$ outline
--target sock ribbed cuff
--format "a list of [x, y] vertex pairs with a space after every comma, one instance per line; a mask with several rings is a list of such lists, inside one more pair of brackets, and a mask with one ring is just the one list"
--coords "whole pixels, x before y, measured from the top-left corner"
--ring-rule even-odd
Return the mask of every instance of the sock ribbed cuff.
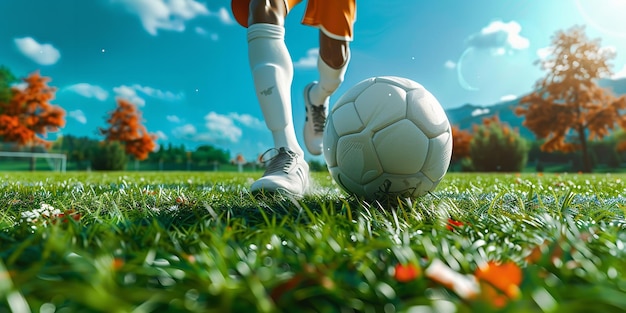
[[258, 23], [252, 25], [248, 27], [247, 32], [247, 38], [248, 42], [258, 38], [264, 38], [283, 39], [285, 34], [285, 28], [282, 26], [266, 23]]

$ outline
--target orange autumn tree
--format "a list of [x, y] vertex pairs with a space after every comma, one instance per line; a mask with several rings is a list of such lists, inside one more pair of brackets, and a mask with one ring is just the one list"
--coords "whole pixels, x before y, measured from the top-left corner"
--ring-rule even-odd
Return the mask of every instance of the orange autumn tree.
[[549, 152], [555, 151], [570, 152], [582, 150], [583, 172], [590, 172], [592, 168], [589, 152], [588, 141], [602, 138], [617, 126], [626, 127], [626, 97], [617, 98], [609, 91], [597, 85], [597, 80], [612, 75], [609, 60], [615, 57], [613, 50], [601, 48], [599, 39], [588, 39], [583, 26], [576, 26], [564, 31], [558, 31], [552, 38], [550, 56], [537, 62], [547, 75], [536, 83], [536, 91], [522, 98], [519, 105], [515, 110], [515, 114], [525, 116], [524, 126], [531, 130], [539, 139], [546, 139], [540, 149]]
[[141, 111], [132, 103], [124, 99], [117, 99], [117, 106], [115, 110], [111, 112], [107, 121], [109, 128], [99, 128], [101, 134], [105, 136], [105, 141], [118, 141], [124, 145], [126, 154], [134, 156], [138, 160], [143, 160], [147, 158], [149, 153], [156, 147], [156, 135], [148, 133], [147, 129], [142, 124]]
[[23, 89], [15, 87], [11, 87], [11, 95], [8, 101], [0, 101], [0, 137], [2, 141], [15, 143], [20, 146], [41, 146], [49, 149], [52, 143], [42, 138], [46, 136], [48, 132], [53, 132], [57, 131], [65, 125], [65, 110], [58, 106], [51, 104], [50, 101], [54, 99], [56, 88], [48, 86], [47, 82], [52, 79], [42, 76], [37, 72], [35, 72], [22, 80], [27, 86]]
[[461, 130], [458, 125], [452, 125], [453, 144], [452, 159], [453, 162], [458, 161], [469, 156], [470, 154], [470, 144], [473, 137], [469, 131], [465, 130]]

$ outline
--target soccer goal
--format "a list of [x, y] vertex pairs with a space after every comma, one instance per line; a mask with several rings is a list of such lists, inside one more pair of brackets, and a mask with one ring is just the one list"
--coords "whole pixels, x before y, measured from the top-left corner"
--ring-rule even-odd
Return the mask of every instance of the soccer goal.
[[[65, 154], [53, 153], [27, 152], [14, 152], [0, 151], [0, 164], [5, 163], [8, 169], [17, 170], [22, 169], [22, 167], [33, 159], [37, 160], [42, 159], [48, 164], [49, 168], [55, 171], [66, 172], [67, 157]], [[2, 168], [6, 168], [3, 165]]]

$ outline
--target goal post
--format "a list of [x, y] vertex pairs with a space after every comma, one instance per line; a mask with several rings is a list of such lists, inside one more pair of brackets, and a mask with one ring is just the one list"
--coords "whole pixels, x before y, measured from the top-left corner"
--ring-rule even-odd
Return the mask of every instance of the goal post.
[[28, 152], [14, 152], [0, 151], [0, 157], [15, 158], [32, 158], [39, 159], [37, 158], [45, 159], [54, 171], [66, 172], [67, 161], [67, 157], [65, 154], [55, 153]]

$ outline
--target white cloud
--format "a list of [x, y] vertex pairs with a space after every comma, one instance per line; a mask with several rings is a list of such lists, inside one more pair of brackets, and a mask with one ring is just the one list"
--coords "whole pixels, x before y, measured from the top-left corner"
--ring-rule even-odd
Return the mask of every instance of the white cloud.
[[447, 60], [444, 64], [444, 67], [448, 69], [455, 69], [457, 65], [457, 63], [451, 60]]
[[174, 115], [167, 115], [166, 118], [169, 122], [176, 123], [180, 123], [181, 121], [181, 120], [178, 116]]
[[231, 117], [219, 114], [214, 112], [211, 112], [205, 116], [205, 125], [211, 135], [216, 139], [225, 139], [229, 141], [234, 143], [238, 142], [242, 135], [242, 129], [235, 125], [233, 120]]
[[621, 70], [615, 72], [611, 77], [613, 79], [622, 79], [626, 78], [626, 63], [622, 68]]
[[209, 38], [210, 39], [213, 41], [215, 41], [219, 40], [219, 34], [207, 31], [207, 30], [201, 27], [197, 26], [196, 28], [195, 26], [195, 31], [198, 35]]
[[[170, 14], [174, 17], [178, 17], [182, 18], [186, 20], [192, 19], [198, 15], [208, 14], [208, 10], [204, 4], [193, 0], [171, 0], [162, 2], [163, 3], [170, 8]], [[159, 2], [157, 1], [151, 0], [150, 2]]]
[[147, 86], [137, 85], [139, 84], [135, 84], [131, 86], [123, 85], [114, 88], [114, 92], [116, 93], [117, 97], [123, 98], [139, 106], [145, 106], [145, 100], [143, 95], [166, 101], [175, 101], [183, 99], [185, 94], [179, 93], [176, 94], [170, 91], [165, 91]]
[[306, 56], [300, 58], [298, 61], [294, 62], [294, 67], [299, 68], [314, 68], [318, 65], [317, 64], [319, 53], [319, 49], [317, 48], [312, 48], [307, 51], [307, 52]]
[[50, 44], [41, 44], [39, 43], [31, 37], [25, 37], [21, 38], [15, 38], [14, 42], [20, 52], [35, 62], [41, 65], [52, 65], [58, 62], [61, 56], [60, 51]]
[[501, 21], [493, 21], [478, 33], [473, 34], [468, 38], [467, 42], [470, 47], [481, 49], [489, 49], [495, 54], [499, 55], [516, 50], [522, 50], [529, 47], [529, 40], [526, 38], [520, 35], [521, 29], [520, 24], [515, 21], [505, 23]]
[[248, 114], [247, 114], [230, 113], [228, 116], [239, 123], [240, 123], [250, 128], [259, 129], [265, 129], [266, 126], [264, 122]]
[[74, 119], [78, 122], [82, 124], [86, 124], [87, 123], [87, 119], [83, 111], [81, 110], [73, 110], [68, 113], [69, 117], [73, 118]]
[[[192, 124], [186, 124], [175, 128], [171, 133], [177, 138], [190, 140], [198, 142], [223, 142], [238, 143], [243, 135], [243, 131], [240, 125], [250, 128], [257, 129], [265, 129], [264, 122], [250, 115], [246, 114], [231, 113], [225, 115], [214, 112], [209, 112], [204, 118], [205, 122], [201, 131]], [[174, 116], [166, 116], [169, 121], [176, 121], [179, 119]]]
[[176, 94], [170, 91], [164, 91], [147, 86], [143, 86], [136, 84], [130, 87], [134, 89], [134, 90], [139, 91], [147, 95], [158, 99], [170, 101], [180, 100], [184, 97], [182, 93]]
[[155, 134], [156, 134], [157, 138], [163, 140], [168, 140], [168, 136], [162, 131], [158, 130]]
[[206, 16], [211, 14], [204, 4], [193, 0], [111, 0], [121, 4], [130, 12], [138, 15], [145, 30], [152, 35], [156, 35], [159, 29], [177, 31], [185, 31], [185, 22], [202, 15]]
[[546, 47], [540, 48], [536, 51], [536, 53], [540, 60], [545, 60], [551, 55], [554, 53], [554, 48], [550, 46]]
[[116, 87], [113, 89], [116, 94], [117, 97], [122, 98], [136, 105], [141, 107], [145, 106], [145, 99], [144, 99], [137, 94], [136, 90], [131, 87], [125, 85], [121, 85], [123, 86]]
[[487, 114], [490, 112], [490, 109], [486, 108], [477, 108], [471, 112], [471, 116], [474, 117]]
[[101, 101], [105, 101], [108, 97], [108, 92], [99, 86], [86, 83], [77, 83], [79, 84], [69, 85], [66, 89], [87, 98], [93, 98], [97, 99]]
[[175, 138], [185, 140], [189, 140], [194, 142], [213, 143], [221, 141], [225, 141], [217, 135], [213, 133], [209, 132], [199, 132], [195, 126], [191, 124], [186, 124], [181, 126], [177, 127], [172, 130], [172, 134]]
[[25, 89], [28, 88], [28, 83], [22, 81], [22, 82], [15, 83], [10, 86], [13, 88], [15, 88], [21, 91], [27, 90]]
[[196, 26], [194, 29], [196, 33], [203, 36], [207, 36], [209, 34], [207, 30], [199, 26]]
[[505, 95], [500, 98], [500, 101], [510, 101], [514, 100], [518, 98], [516, 95], [510, 94], [509, 95]]
[[223, 7], [216, 12], [210, 12], [209, 15], [217, 17], [223, 24], [225, 24], [229, 25], [234, 24], [234, 21], [229, 12], [230, 11]]
[[197, 130], [194, 125], [190, 124], [186, 124], [181, 126], [177, 127], [172, 130], [172, 134], [177, 138], [185, 139], [189, 139], [193, 140], [194, 138], [197, 134]]

